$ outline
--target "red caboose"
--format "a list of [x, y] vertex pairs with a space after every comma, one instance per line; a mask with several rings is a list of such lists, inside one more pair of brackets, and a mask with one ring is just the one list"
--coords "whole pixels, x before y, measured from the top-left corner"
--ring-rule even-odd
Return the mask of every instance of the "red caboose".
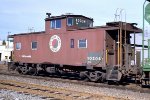
[[120, 80], [122, 75], [126, 74], [126, 75], [131, 73], [130, 71], [132, 67], [130, 63], [132, 54], [131, 50], [130, 35], [132, 33], [138, 33], [143, 32], [135, 26], [134, 27], [134, 23], [116, 22], [107, 23], [105, 26], [101, 26], [93, 27], [93, 19], [86, 17], [82, 15], [75, 15], [69, 14], [58, 16], [51, 16], [47, 12], [48, 17], [45, 20], [45, 31], [41, 32], [35, 32], [11, 35], [14, 39], [14, 59], [13, 64], [18, 68], [19, 72], [25, 74], [29, 73], [32, 74], [37, 74], [38, 70], [43, 70], [50, 73], [74, 72], [79, 73], [82, 78], [87, 78], [93, 81], [102, 80], [106, 79], [107, 80]]

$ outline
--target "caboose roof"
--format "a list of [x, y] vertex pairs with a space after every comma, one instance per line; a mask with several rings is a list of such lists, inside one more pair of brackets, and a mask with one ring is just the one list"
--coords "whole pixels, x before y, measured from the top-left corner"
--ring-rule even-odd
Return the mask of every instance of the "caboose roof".
[[63, 19], [69, 17], [82, 17], [90, 20], [93, 21], [93, 18], [88, 17], [81, 15], [68, 14], [62, 14], [64, 15], [56, 16], [52, 16], [45, 19], [45, 21], [47, 21], [57, 19]]
[[[139, 28], [135, 26], [136, 24], [137, 23], [132, 23], [118, 22], [109, 22], [107, 23], [105, 24], [107, 25], [101, 26], [90, 27], [75, 29], [70, 29], [67, 31], [72, 31], [83, 30], [92, 29], [96, 29], [100, 28], [107, 31], [118, 31], [120, 28], [120, 23], [122, 23], [122, 30], [125, 30], [129, 33], [142, 33], [142, 29]], [[44, 31], [40, 31], [42, 32], [37, 32], [23, 33], [11, 35], [7, 36], [10, 38], [13, 38], [14, 36], [25, 35], [40, 34], [42, 34], [46, 32]], [[125, 26], [126, 24], [126, 28]]]
[[90, 29], [96, 29], [100, 28], [107, 31], [118, 31], [120, 28], [120, 23], [122, 23], [122, 30], [125, 30], [129, 32], [130, 33], [142, 33], [142, 29], [139, 28], [135, 26], [137, 24], [135, 23], [118, 22], [109, 22], [107, 23], [105, 24], [107, 25], [99, 26], [89, 27], [74, 29], [69, 29], [69, 31], [83, 30]]
[[119, 22], [110, 22], [106, 23], [106, 26], [109, 26], [109, 28], [105, 29], [109, 31], [110, 30], [116, 30], [120, 29], [120, 26], [122, 30], [125, 30], [129, 32], [130, 33], [142, 33], [143, 32], [142, 29], [141, 29], [136, 26], [138, 24], [136, 23], [130, 23], [118, 21]]
[[42, 34], [46, 32], [44, 31], [40, 31], [42, 32], [34, 32], [26, 33], [22, 33], [11, 35], [8, 36], [8, 38], [13, 38], [15, 36], [23, 35], [27, 35], [38, 34]]

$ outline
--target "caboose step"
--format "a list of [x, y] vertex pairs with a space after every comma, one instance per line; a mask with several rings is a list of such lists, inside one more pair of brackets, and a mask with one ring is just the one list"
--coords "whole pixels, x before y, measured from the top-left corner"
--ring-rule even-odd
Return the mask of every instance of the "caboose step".
[[106, 80], [111, 81], [120, 81], [122, 76], [122, 73], [118, 70], [118, 66], [116, 65], [117, 66], [109, 67], [107, 69], [107, 75]]

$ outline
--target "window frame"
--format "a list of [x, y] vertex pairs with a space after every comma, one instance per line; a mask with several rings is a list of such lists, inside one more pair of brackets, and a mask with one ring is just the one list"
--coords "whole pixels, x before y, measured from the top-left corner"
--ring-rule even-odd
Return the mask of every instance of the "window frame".
[[[87, 48], [88, 43], [87, 45], [87, 39], [79, 39], [78, 42], [78, 48]], [[80, 40], [86, 40], [86, 46], [84, 47], [80, 47], [79, 43], [80, 45]]]
[[[21, 50], [21, 42], [16, 42], [15, 47], [16, 50]], [[16, 47], [20, 46], [19, 47], [19, 48]]]
[[[50, 28], [53, 29], [60, 29], [62, 27], [61, 22], [62, 24], [61, 19], [54, 19], [56, 20], [51, 20], [50, 23]], [[60, 25], [56, 25], [59, 24], [56, 22], [60, 22]], [[61, 27], [56, 27], [59, 26]]]
[[[56, 21], [55, 19], [55, 29], [60, 29], [61, 27], [61, 19], [57, 19]], [[59, 24], [60, 27], [57, 27], [57, 23], [59, 20], [60, 24], [59, 22], [60, 26]]]
[[[73, 20], [75, 18], [71, 17], [68, 17], [67, 20], [67, 26], [70, 26], [68, 27], [73, 26], [74, 22]], [[72, 25], [69, 24], [68, 21], [69, 23], [69, 18], [71, 18], [72, 20]]]
[[[38, 46], [38, 42], [36, 41], [32, 41], [31, 44], [31, 49], [33, 50], [37, 50]], [[33, 43], [36, 43], [36, 48], [33, 48]]]
[[74, 48], [76, 46], [74, 45], [75, 43], [74, 39], [70, 39], [70, 48]]
[[55, 29], [55, 20], [51, 20], [50, 23], [51, 26], [50, 27], [51, 29]]

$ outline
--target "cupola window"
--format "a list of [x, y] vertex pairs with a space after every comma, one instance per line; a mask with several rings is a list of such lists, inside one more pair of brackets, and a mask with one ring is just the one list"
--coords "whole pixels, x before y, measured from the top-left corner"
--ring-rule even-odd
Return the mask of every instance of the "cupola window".
[[52, 20], [51, 23], [51, 28], [53, 29], [57, 29], [61, 28], [61, 20], [59, 19], [55, 20]]
[[67, 20], [67, 25], [69, 26], [73, 26], [73, 18], [69, 17]]

